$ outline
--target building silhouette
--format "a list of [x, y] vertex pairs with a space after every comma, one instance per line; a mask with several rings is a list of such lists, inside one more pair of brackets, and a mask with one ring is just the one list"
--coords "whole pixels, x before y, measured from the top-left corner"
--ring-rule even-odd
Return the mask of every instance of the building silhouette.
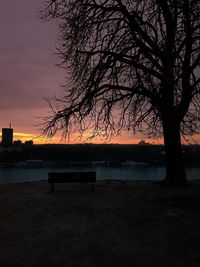
[[7, 147], [8, 147], [12, 146], [13, 142], [13, 130], [10, 126], [10, 128], [2, 128], [2, 146]]
[[22, 141], [20, 140], [17, 140], [13, 141], [13, 146], [18, 147], [20, 147], [22, 145]]
[[31, 140], [26, 140], [28, 141], [24, 141], [26, 142], [24, 143], [26, 147], [32, 147], [33, 145], [33, 141]]

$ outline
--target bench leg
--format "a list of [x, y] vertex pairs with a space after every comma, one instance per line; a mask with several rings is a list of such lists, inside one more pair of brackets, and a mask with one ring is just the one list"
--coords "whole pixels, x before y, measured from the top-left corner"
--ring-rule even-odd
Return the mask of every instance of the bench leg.
[[54, 183], [51, 183], [51, 188], [50, 192], [53, 193], [54, 191]]

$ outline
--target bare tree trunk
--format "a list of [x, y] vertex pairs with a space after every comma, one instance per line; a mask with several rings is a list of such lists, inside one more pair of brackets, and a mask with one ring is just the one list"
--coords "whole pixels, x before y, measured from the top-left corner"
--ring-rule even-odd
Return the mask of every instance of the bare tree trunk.
[[166, 176], [164, 182], [167, 185], [173, 187], [179, 187], [187, 185], [187, 181], [184, 163], [183, 156], [181, 141], [180, 134], [180, 125], [178, 125], [174, 119], [175, 118], [169, 118], [165, 121], [163, 121], [163, 125], [164, 145], [165, 150], [166, 166]]

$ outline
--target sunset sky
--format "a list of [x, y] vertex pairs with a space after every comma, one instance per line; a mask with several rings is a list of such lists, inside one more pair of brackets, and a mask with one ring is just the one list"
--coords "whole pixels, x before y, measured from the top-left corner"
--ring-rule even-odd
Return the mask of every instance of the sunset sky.
[[[45, 22], [40, 19], [39, 9], [43, 2], [43, 0], [0, 0], [0, 88], [1, 92], [0, 103], [0, 128], [8, 127], [11, 122], [15, 135], [15, 140], [21, 139], [22, 141], [32, 139], [40, 134], [39, 125], [41, 121], [40, 117], [46, 115], [48, 110], [48, 106], [45, 98], [60, 92], [60, 85], [64, 80], [64, 72], [55, 65], [58, 61], [55, 52], [57, 29], [55, 21]], [[143, 137], [139, 136], [135, 136], [131, 133], [125, 133], [124, 135], [113, 140], [112, 143], [137, 143]], [[39, 138], [34, 140], [35, 143], [45, 142], [45, 140]], [[61, 142], [59, 137], [49, 141], [52, 142]], [[75, 140], [75, 142], [80, 142], [80, 140]], [[94, 142], [99, 142], [99, 140], [94, 140]]]
[[[60, 85], [64, 80], [64, 72], [55, 65], [58, 61], [55, 52], [57, 29], [56, 25], [54, 21], [47, 22], [41, 21], [39, 12], [40, 7], [43, 3], [42, 0], [0, 0], [0, 88], [1, 92], [0, 103], [0, 128], [7, 127], [11, 124], [14, 130], [14, 139], [28, 140], [40, 135], [39, 126], [41, 122], [41, 117], [47, 114], [48, 110], [48, 106], [45, 98], [60, 92]], [[128, 143], [133, 142], [138, 142], [140, 140], [134, 140], [133, 134], [127, 134], [116, 139], [112, 140], [112, 142]], [[34, 140], [34, 143], [47, 142], [39, 138]], [[60, 136], [49, 141], [52, 142], [60, 142]], [[71, 140], [72, 142], [81, 142], [79, 139]], [[99, 142], [99, 140], [94, 140], [94, 142]]]
[[36, 127], [41, 121], [37, 118], [44, 115], [47, 109], [47, 104], [44, 98], [52, 95], [53, 91], [58, 90], [59, 84], [63, 79], [63, 74], [55, 65], [57, 59], [54, 53], [55, 49], [56, 31], [56, 25], [51, 22], [45, 22], [39, 19], [39, 11], [42, 1], [36, 0], [0, 0], [0, 88], [1, 92], [0, 103], [0, 127], [8, 127], [10, 122], [15, 131], [15, 139], [29, 139], [39, 134], [38, 127]]

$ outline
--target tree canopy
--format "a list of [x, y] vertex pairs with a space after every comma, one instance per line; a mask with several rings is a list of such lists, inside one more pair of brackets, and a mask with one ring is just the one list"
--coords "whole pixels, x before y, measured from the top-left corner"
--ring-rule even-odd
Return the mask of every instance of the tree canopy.
[[[170, 138], [180, 144], [180, 133], [190, 135], [199, 131], [200, 70], [199, 68], [200, 56], [200, 1], [194, 0], [79, 0], [46, 0], [43, 15], [44, 19], [56, 18], [58, 22], [60, 33], [57, 50], [61, 58], [60, 66], [65, 68], [71, 79], [71, 83], [66, 82], [65, 95], [60, 99], [54, 99], [56, 107], [51, 103], [53, 114], [46, 119], [44, 132], [49, 136], [53, 135], [62, 128], [64, 135], [78, 129], [82, 132], [90, 128], [95, 132], [103, 131], [107, 135], [114, 135], [125, 129], [132, 131], [142, 129], [150, 135], [163, 134], [166, 152]], [[168, 132], [170, 128], [174, 129], [173, 133]]]

